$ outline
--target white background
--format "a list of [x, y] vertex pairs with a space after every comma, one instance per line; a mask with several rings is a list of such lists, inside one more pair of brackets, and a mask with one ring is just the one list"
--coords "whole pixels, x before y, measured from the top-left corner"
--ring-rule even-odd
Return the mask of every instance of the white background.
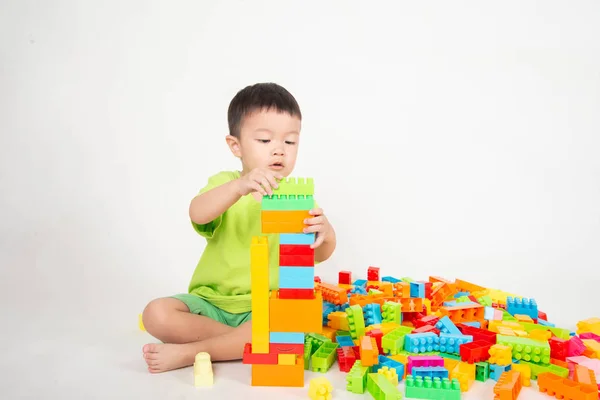
[[[245, 85], [263, 81], [280, 82], [296, 96], [304, 115], [299, 164], [293, 175], [314, 177], [318, 199], [338, 232], [338, 248], [333, 257], [316, 270], [327, 281], [336, 281], [338, 269], [352, 270], [355, 278], [365, 278], [368, 265], [381, 266], [382, 275], [426, 279], [430, 274], [457, 278], [535, 298], [551, 320], [573, 330], [580, 319], [600, 315], [595, 299], [600, 281], [600, 158], [600, 4], [596, 2], [392, 2], [316, 2], [0, 1], [0, 293], [2, 342], [10, 349], [0, 357], [0, 398], [130, 398], [134, 396], [195, 398], [190, 369], [151, 377], [145, 370], [140, 345], [153, 339], [137, 330], [137, 316], [150, 299], [184, 291], [205, 243], [192, 230], [187, 214], [189, 201], [212, 173], [240, 167], [225, 145], [227, 106], [232, 96]], [[218, 364], [219, 395], [247, 388], [249, 367]], [[255, 388], [262, 397], [287, 393]], [[336, 398], [345, 396], [342, 376], [337, 385]], [[223, 384], [237, 373], [237, 385]], [[289, 391], [304, 399], [307, 391]]]

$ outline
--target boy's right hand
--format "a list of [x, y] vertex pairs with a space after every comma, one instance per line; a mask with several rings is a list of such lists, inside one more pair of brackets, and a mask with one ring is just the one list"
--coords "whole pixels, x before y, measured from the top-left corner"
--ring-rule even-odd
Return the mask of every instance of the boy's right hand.
[[283, 179], [284, 177], [280, 174], [267, 169], [257, 168], [238, 179], [239, 193], [241, 197], [253, 192], [258, 192], [263, 195], [273, 195], [273, 189], [278, 188], [278, 181]]

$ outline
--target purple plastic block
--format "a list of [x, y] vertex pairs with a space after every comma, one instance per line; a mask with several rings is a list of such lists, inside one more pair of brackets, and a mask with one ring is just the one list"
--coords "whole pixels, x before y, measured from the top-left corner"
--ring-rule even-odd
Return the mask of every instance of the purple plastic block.
[[444, 367], [444, 358], [440, 356], [408, 356], [407, 361], [408, 359], [407, 368], [408, 374], [410, 374], [413, 366], [416, 367], [435, 367], [439, 366]]

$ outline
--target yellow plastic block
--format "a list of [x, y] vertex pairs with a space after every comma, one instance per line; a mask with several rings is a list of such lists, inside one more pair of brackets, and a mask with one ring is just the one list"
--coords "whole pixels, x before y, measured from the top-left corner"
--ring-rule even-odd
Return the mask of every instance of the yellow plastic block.
[[545, 330], [535, 329], [529, 332], [529, 338], [542, 341], [547, 341], [550, 339], [552, 335], [551, 331]]
[[390, 368], [386, 366], [384, 366], [377, 371], [377, 373], [384, 375], [387, 380], [395, 386], [398, 386], [399, 379], [397, 373], [396, 368]]
[[395, 322], [383, 322], [385, 323], [371, 325], [365, 328], [365, 332], [369, 332], [373, 330], [378, 329], [385, 335], [395, 329], [401, 326], [399, 324]]
[[251, 386], [257, 386], [296, 387], [304, 387], [304, 357], [296, 357], [296, 365], [280, 365], [276, 364], [272, 365], [264, 364], [252, 364], [252, 379]]
[[348, 314], [343, 311], [337, 311], [331, 312], [328, 316], [328, 321], [327, 325], [331, 328], [337, 330], [349, 331]]
[[534, 323], [534, 321], [529, 315], [515, 314], [514, 317], [517, 321], [522, 322], [530, 323]]
[[296, 354], [278, 354], [278, 364], [281, 365], [295, 365], [296, 361]]
[[456, 367], [460, 362], [460, 360], [457, 360], [448, 358], [444, 358], [444, 367], [449, 371], [451, 371], [456, 368]]
[[[315, 333], [322, 333], [323, 327], [322, 313], [323, 301], [322, 296], [320, 291], [315, 291], [315, 299], [280, 299], [278, 296], [278, 291], [273, 291], [269, 300], [269, 327], [272, 332], [292, 332]], [[253, 319], [255, 318], [253, 311]]]
[[269, 353], [269, 266], [268, 241], [266, 237], [255, 237], [252, 238], [251, 249], [251, 290], [252, 294], [251, 298], [252, 316], [252, 347], [253, 353], [260, 354], [265, 354]]
[[588, 350], [589, 349], [592, 353], [592, 358], [596, 358], [596, 359], [600, 358], [600, 343], [592, 339], [583, 339], [582, 341]]
[[142, 314], [139, 314], [138, 319], [138, 325], [140, 330], [142, 331], [146, 331], [145, 327], [144, 327]]
[[197, 387], [205, 387], [212, 386], [214, 382], [213, 370], [211, 360], [210, 354], [205, 352], [201, 352], [195, 355], [194, 370], [194, 385]]
[[527, 387], [531, 386], [531, 369], [529, 365], [525, 364], [511, 364], [511, 369], [515, 371], [520, 372], [521, 381], [521, 385], [523, 386], [527, 386]]
[[577, 324], [577, 334], [585, 333], [589, 332], [593, 333], [597, 335], [600, 335], [600, 318], [594, 317], [595, 318], [591, 318], [581, 321], [580, 320]]
[[457, 379], [460, 383], [461, 392], [467, 392], [471, 387], [475, 380], [475, 376], [476, 368], [475, 364], [470, 364], [462, 362], [459, 362], [450, 373], [450, 379]]
[[310, 380], [309, 387], [309, 391], [308, 395], [311, 400], [332, 400], [333, 385], [324, 377], [319, 378], [315, 378]]
[[511, 347], [504, 345], [498, 344], [494, 344], [489, 350], [490, 357], [488, 361], [491, 364], [496, 364], [500, 366], [504, 366], [512, 364], [512, 351]]

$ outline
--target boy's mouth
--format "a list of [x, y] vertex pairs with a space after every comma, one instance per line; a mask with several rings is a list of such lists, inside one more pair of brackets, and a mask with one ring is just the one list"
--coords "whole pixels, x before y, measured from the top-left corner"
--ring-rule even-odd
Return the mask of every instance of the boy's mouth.
[[282, 163], [278, 162], [276, 163], [271, 164], [268, 166], [272, 169], [278, 169], [278, 170], [283, 168], [284, 167]]

